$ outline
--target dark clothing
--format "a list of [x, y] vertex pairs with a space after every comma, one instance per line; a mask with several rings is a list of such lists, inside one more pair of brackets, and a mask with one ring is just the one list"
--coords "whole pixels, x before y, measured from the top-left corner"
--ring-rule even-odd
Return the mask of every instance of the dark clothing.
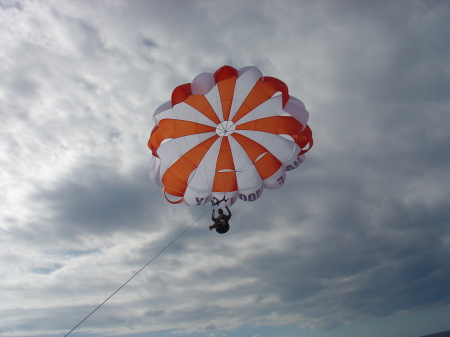
[[224, 234], [229, 231], [230, 227], [228, 223], [224, 224], [226, 225], [220, 225], [216, 228], [216, 232], [220, 234]]
[[[230, 228], [228, 221], [230, 219], [230, 215], [226, 215], [222, 213], [223, 214], [219, 214], [216, 218], [213, 218], [213, 220], [217, 226], [216, 229], [215, 227], [217, 233], [222, 234], [227, 233]], [[225, 224], [221, 224], [221, 221], [225, 222]]]
[[220, 223], [221, 219], [222, 221], [223, 219], [228, 226], [228, 221], [230, 218], [230, 216], [228, 215], [223, 214], [219, 214], [216, 218], [213, 218], [213, 220], [216, 224]]

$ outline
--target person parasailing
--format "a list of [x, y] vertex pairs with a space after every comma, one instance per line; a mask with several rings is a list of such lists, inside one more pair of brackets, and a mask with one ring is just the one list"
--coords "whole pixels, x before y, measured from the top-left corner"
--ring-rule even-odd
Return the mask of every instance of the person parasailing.
[[219, 216], [215, 217], [215, 211], [213, 208], [212, 215], [212, 221], [214, 221], [214, 224], [210, 226], [209, 227], [210, 230], [215, 229], [217, 233], [222, 234], [227, 233], [230, 228], [229, 223], [230, 217], [231, 219], [232, 214], [227, 205], [225, 207], [228, 213], [228, 215], [224, 214], [222, 207], [218, 209], [218, 215]]

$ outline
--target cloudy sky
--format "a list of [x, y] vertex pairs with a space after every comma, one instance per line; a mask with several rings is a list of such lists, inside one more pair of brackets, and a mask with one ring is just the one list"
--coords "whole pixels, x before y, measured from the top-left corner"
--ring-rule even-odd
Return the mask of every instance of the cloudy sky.
[[[73, 332], [73, 336], [312, 337], [414, 337], [450, 329], [450, 92], [450, 1], [122, 1], [0, 0], [0, 336], [63, 336], [190, 225], [195, 225]], [[168, 204], [148, 176], [151, 153], [147, 147], [154, 109], [169, 99], [173, 87], [190, 82], [198, 73], [213, 72], [224, 64], [239, 68], [255, 64], [265, 75], [283, 79], [292, 95], [302, 100], [308, 108], [315, 144], [300, 168], [288, 173], [287, 182], [281, 190], [267, 190], [257, 202], [234, 204], [230, 233], [222, 236], [210, 231], [210, 206], [194, 207]]]

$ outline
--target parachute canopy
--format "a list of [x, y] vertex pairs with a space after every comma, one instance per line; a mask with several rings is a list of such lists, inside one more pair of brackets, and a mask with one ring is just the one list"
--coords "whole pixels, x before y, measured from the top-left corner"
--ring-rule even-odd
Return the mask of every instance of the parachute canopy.
[[163, 104], [155, 111], [153, 117], [156, 124], [151, 133], [148, 146], [152, 152], [151, 167], [151, 179], [162, 188], [164, 196], [170, 203], [185, 203], [191, 206], [205, 204], [213, 198], [217, 200], [227, 199], [226, 205], [230, 206], [238, 199], [245, 201], [256, 201], [261, 195], [264, 188], [275, 189], [283, 185], [286, 178], [286, 172], [297, 168], [305, 159], [305, 154], [313, 145], [312, 131], [307, 124], [309, 115], [303, 103], [296, 98], [289, 95], [287, 85], [274, 77], [264, 77], [258, 68], [251, 66], [238, 70], [229, 66], [223, 66], [214, 73], [203, 73], [195, 77], [192, 82], [177, 87], [173, 90], [171, 100]]

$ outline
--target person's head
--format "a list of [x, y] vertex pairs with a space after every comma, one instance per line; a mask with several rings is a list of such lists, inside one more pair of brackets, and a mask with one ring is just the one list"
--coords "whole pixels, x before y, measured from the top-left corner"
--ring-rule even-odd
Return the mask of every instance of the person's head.
[[219, 214], [223, 214], [223, 209], [221, 208], [219, 208], [218, 211]]

